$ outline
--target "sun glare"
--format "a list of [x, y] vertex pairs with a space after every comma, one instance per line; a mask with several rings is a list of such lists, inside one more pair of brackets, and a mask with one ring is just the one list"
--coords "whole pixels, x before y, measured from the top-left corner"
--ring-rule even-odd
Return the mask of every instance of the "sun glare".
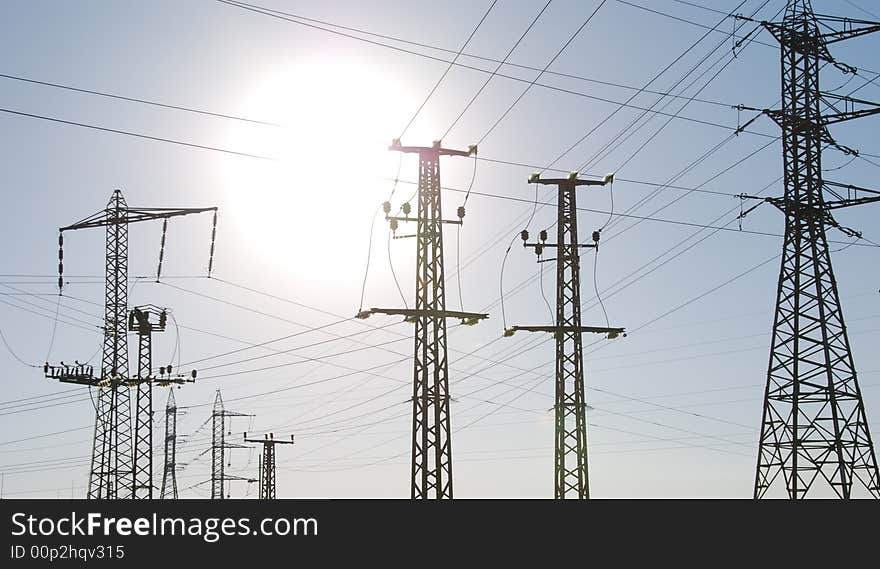
[[[331, 246], [362, 241], [361, 233], [391, 182], [381, 180], [394, 174], [399, 156], [386, 150], [401, 121], [401, 109], [409, 109], [404, 91], [386, 78], [362, 65], [333, 61], [303, 63], [271, 75], [253, 89], [240, 109], [243, 115], [278, 124], [278, 127], [246, 124], [236, 125], [230, 136], [230, 146], [251, 153], [271, 157], [272, 161], [240, 158], [229, 159], [224, 181], [236, 216], [254, 242], [271, 243], [288, 251], [294, 236]], [[274, 256], [280, 250], [269, 248], [265, 252]]]

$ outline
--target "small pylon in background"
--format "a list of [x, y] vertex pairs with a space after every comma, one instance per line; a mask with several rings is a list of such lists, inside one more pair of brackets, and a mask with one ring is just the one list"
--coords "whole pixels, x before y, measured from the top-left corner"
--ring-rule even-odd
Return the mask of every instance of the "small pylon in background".
[[176, 477], [176, 445], [177, 439], [176, 432], [177, 416], [178, 410], [175, 399], [173, 389], [170, 389], [166, 406], [165, 423], [164, 470], [162, 484], [160, 494], [160, 499], [178, 499], [178, 489]]
[[264, 438], [248, 438], [245, 431], [244, 436], [245, 442], [262, 444], [263, 447], [259, 465], [259, 499], [272, 500], [276, 498], [276, 472], [275, 449], [275, 444], [294, 444], [294, 435], [290, 435], [290, 439], [274, 439], [274, 433], [264, 434]]
[[212, 448], [211, 500], [218, 500], [226, 498], [224, 491], [226, 482], [232, 480], [244, 480], [252, 482], [253, 479], [229, 475], [225, 471], [225, 455], [227, 449], [238, 448], [249, 448], [245, 445], [233, 443], [226, 440], [226, 422], [227, 418], [235, 417], [252, 416], [247, 414], [229, 411], [224, 408], [220, 389], [217, 389], [211, 418], [212, 422]]

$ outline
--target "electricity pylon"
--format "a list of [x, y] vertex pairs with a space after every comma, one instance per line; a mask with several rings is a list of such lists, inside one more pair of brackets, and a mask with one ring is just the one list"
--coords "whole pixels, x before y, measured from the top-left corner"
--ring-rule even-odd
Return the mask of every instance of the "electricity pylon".
[[[577, 179], [577, 173], [573, 173], [566, 179], [541, 179], [539, 174], [531, 175], [529, 183], [558, 186], [557, 229], [557, 243], [546, 243], [547, 231], [540, 232], [540, 242], [528, 243], [528, 231], [521, 232], [525, 247], [533, 248], [538, 256], [538, 262], [555, 260], [557, 269], [555, 326], [514, 326], [504, 331], [506, 337], [520, 331], [553, 333], [556, 343], [555, 368], [555, 428], [554, 493], [555, 499], [577, 498], [588, 499], [590, 495], [589, 489], [586, 430], [586, 411], [583, 362], [582, 333], [606, 334], [611, 339], [625, 333], [623, 328], [581, 326], [580, 278], [579, 257], [581, 248], [598, 248], [600, 232], [594, 231], [592, 244], [582, 244], [578, 242], [576, 193], [579, 186], [603, 186], [614, 178], [610, 175], [601, 181]], [[545, 259], [541, 257], [545, 248], [556, 249], [556, 259]]]
[[259, 468], [259, 499], [272, 500], [276, 498], [276, 475], [275, 444], [294, 444], [294, 435], [290, 435], [290, 439], [274, 439], [274, 433], [264, 434], [264, 438], [248, 438], [245, 431], [244, 436], [245, 442], [252, 443], [259, 443], [263, 445]]
[[224, 492], [225, 482], [229, 480], [246, 480], [252, 483], [252, 479], [235, 476], [227, 475], [225, 471], [225, 449], [240, 448], [249, 448], [245, 445], [228, 442], [226, 438], [226, 419], [237, 416], [251, 416], [246, 414], [225, 410], [223, 403], [220, 390], [217, 388], [212, 414], [212, 448], [211, 500], [225, 499]]
[[365, 318], [372, 314], [400, 315], [415, 324], [411, 484], [411, 499], [453, 499], [452, 464], [446, 318], [458, 318], [465, 324], [475, 324], [489, 315], [446, 310], [442, 228], [444, 224], [463, 224], [464, 206], [458, 208], [458, 220], [443, 220], [441, 204], [440, 156], [469, 156], [476, 153], [476, 145], [465, 151], [446, 149], [436, 140], [431, 147], [402, 146], [396, 138], [389, 149], [397, 152], [419, 154], [418, 206], [416, 218], [408, 217], [409, 207], [404, 207], [404, 216], [390, 216], [390, 204], [385, 204], [386, 217], [395, 231], [399, 222], [417, 222], [415, 238], [417, 243], [416, 270], [416, 300], [414, 309], [398, 309], [376, 308], [361, 311], [357, 317]]
[[[880, 113], [880, 105], [819, 90], [820, 65], [829, 63], [849, 74], [857, 70], [835, 60], [827, 48], [830, 44], [880, 30], [880, 23], [814, 14], [809, 0], [789, 0], [782, 23], [761, 22], [781, 44], [783, 106], [778, 110], [762, 110], [782, 128], [785, 190], [782, 198], [763, 198], [784, 212], [786, 223], [753, 497], [764, 498], [776, 482], [784, 483], [788, 497], [795, 500], [830, 488], [838, 498], [850, 498], [854, 481], [871, 495], [880, 499], [880, 477], [843, 316], [826, 237], [826, 227], [835, 227], [855, 238], [859, 232], [840, 226], [831, 213], [841, 208], [880, 201], [880, 192], [822, 179], [822, 148], [829, 145], [854, 156], [857, 152], [837, 143], [828, 130], [829, 125]], [[824, 115], [821, 106], [829, 108]]]
[[178, 499], [178, 490], [176, 476], [176, 436], [177, 408], [173, 390], [172, 388], [169, 392], [166, 408], [165, 421], [165, 437], [164, 456], [165, 456], [163, 477], [160, 495], [160, 499]]
[[[90, 475], [87, 497], [91, 499], [106, 499], [129, 498], [134, 496], [134, 459], [129, 386], [138, 385], [138, 379], [129, 377], [129, 368], [127, 334], [128, 226], [132, 223], [213, 211], [215, 230], [217, 208], [132, 208], [127, 206], [120, 190], [114, 190], [106, 208], [74, 224], [59, 229], [59, 295], [63, 287], [63, 233], [67, 231], [104, 227], [106, 232], [104, 337], [101, 368], [97, 377], [92, 366], [83, 364], [52, 366], [46, 363], [43, 371], [47, 377], [61, 381], [97, 388], [96, 415]], [[212, 257], [209, 261], [209, 274], [212, 261]]]
[[152, 336], [154, 332], [164, 332], [166, 328], [168, 309], [150, 305], [134, 307], [129, 316], [128, 331], [138, 334], [138, 370], [135, 382], [136, 390], [134, 441], [134, 499], [152, 499], [154, 490], [153, 479], [153, 406], [152, 401], [154, 385], [165, 387], [182, 384], [188, 382], [194, 382], [197, 373], [194, 369], [189, 377], [172, 375], [171, 366], [162, 367], [158, 378], [152, 371]]

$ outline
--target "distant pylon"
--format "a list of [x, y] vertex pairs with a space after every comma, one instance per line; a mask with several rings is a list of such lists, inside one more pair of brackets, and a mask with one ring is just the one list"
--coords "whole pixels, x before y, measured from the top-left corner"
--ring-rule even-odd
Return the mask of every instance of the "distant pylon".
[[[557, 243], [546, 243], [547, 231], [541, 231], [539, 242], [529, 243], [527, 230], [522, 231], [524, 246], [535, 250], [540, 262], [555, 260], [557, 271], [555, 324], [551, 326], [513, 326], [505, 331], [505, 336], [510, 336], [517, 331], [553, 333], [556, 342], [555, 395], [555, 430], [554, 495], [556, 499], [586, 499], [590, 497], [586, 430], [586, 411], [583, 360], [582, 333], [606, 334], [610, 339], [625, 333], [623, 328], [581, 326], [580, 275], [579, 257], [581, 248], [598, 248], [600, 231], [593, 232], [593, 243], [583, 244], [578, 242], [576, 192], [579, 186], [602, 186], [613, 179], [610, 175], [603, 181], [580, 180], [574, 172], [566, 179], [541, 179], [537, 173], [530, 178], [529, 183], [558, 186], [557, 229]], [[555, 249], [556, 259], [541, 259], [544, 248]]]
[[[859, 232], [840, 226], [832, 215], [833, 210], [880, 200], [880, 192], [824, 180], [821, 159], [823, 146], [832, 146], [850, 155], [857, 152], [837, 143], [829, 132], [828, 125], [880, 113], [880, 105], [819, 90], [820, 67], [827, 62], [847, 73], [857, 70], [836, 61], [827, 49], [829, 44], [880, 30], [880, 23], [815, 15], [809, 0], [789, 0], [782, 23], [761, 22], [781, 44], [783, 105], [781, 110], [762, 110], [782, 128], [786, 193], [782, 198], [763, 198], [784, 212], [786, 223], [754, 488], [754, 498], [764, 498], [773, 487], [783, 485], [788, 498], [798, 499], [829, 490], [839, 498], [851, 498], [854, 482], [875, 498], [880, 498], [880, 476], [844, 320], [826, 236], [826, 226], [835, 227], [855, 238]], [[830, 111], [823, 115], [821, 106], [826, 105]]]
[[163, 478], [160, 496], [161, 499], [178, 499], [178, 490], [176, 476], [176, 432], [177, 408], [173, 389], [170, 389], [166, 406], [165, 423], [164, 469]]
[[226, 440], [226, 418], [237, 416], [249, 416], [245, 414], [225, 410], [220, 390], [217, 388], [212, 414], [212, 448], [211, 500], [219, 500], [225, 498], [224, 492], [226, 480], [250, 480], [241, 477], [227, 475], [225, 471], [225, 450], [233, 448], [247, 448], [246, 445], [232, 443]]
[[416, 499], [453, 499], [449, 381], [448, 374], [446, 318], [459, 318], [466, 324], [473, 324], [489, 315], [464, 312], [447, 311], [445, 303], [445, 276], [443, 260], [443, 224], [463, 224], [464, 206], [458, 208], [458, 220], [443, 220], [441, 204], [440, 156], [469, 156], [476, 153], [476, 145], [464, 151], [441, 148], [440, 140], [429, 147], [402, 146], [395, 138], [389, 150], [419, 154], [418, 209], [416, 218], [409, 217], [409, 204], [404, 204], [404, 216], [390, 216], [390, 203], [383, 204], [387, 218], [395, 231], [399, 222], [417, 222], [415, 238], [417, 243], [416, 272], [416, 300], [414, 309], [394, 309], [374, 308], [360, 311], [358, 317], [365, 318], [372, 314], [403, 315], [407, 321], [415, 323], [411, 485], [411, 498]]
[[290, 434], [290, 439], [274, 439], [274, 433], [265, 434], [263, 438], [248, 438], [245, 431], [244, 436], [245, 442], [262, 444], [263, 448], [261, 458], [259, 464], [259, 499], [272, 500], [276, 498], [276, 475], [275, 444], [294, 444], [294, 436]]

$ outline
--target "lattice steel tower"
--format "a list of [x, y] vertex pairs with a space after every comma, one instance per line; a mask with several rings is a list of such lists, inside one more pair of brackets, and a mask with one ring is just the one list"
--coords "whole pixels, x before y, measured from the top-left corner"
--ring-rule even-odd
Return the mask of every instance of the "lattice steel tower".
[[409, 205], [404, 203], [404, 216], [390, 216], [390, 204], [386, 202], [383, 207], [392, 229], [396, 230], [399, 222], [417, 222], [415, 238], [417, 243], [416, 276], [416, 300], [414, 309], [392, 309], [374, 308], [362, 311], [357, 315], [363, 319], [374, 313], [405, 316], [406, 320], [415, 324], [411, 485], [411, 498], [416, 499], [453, 499], [452, 460], [446, 318], [460, 318], [464, 324], [473, 324], [489, 315], [445, 310], [445, 277], [443, 259], [443, 224], [463, 224], [464, 206], [458, 208], [458, 220], [443, 220], [441, 203], [440, 156], [469, 156], [476, 153], [476, 145], [465, 151], [444, 149], [438, 140], [430, 147], [401, 146], [400, 140], [394, 140], [389, 150], [419, 155], [419, 168], [417, 217], [409, 218]]
[[[593, 243], [581, 244], [578, 240], [576, 193], [579, 186], [603, 186], [614, 178], [610, 175], [601, 181], [577, 179], [577, 173], [573, 173], [566, 179], [541, 179], [537, 173], [531, 176], [528, 182], [546, 185], [556, 185], [558, 189], [557, 228], [557, 243], [547, 243], [547, 231], [541, 231], [538, 242], [529, 243], [526, 229], [521, 234], [525, 247], [534, 249], [540, 262], [555, 260], [557, 269], [555, 326], [514, 326], [504, 331], [507, 337], [518, 331], [553, 333], [556, 342], [555, 369], [555, 432], [554, 495], [556, 499], [586, 499], [590, 497], [589, 485], [586, 428], [586, 411], [583, 362], [582, 333], [606, 334], [610, 339], [625, 333], [623, 328], [581, 326], [580, 275], [580, 249], [585, 248], [598, 248], [600, 232], [593, 232]], [[555, 249], [556, 259], [542, 259], [543, 251], [547, 248]]]
[[[48, 378], [97, 388], [96, 415], [91, 466], [87, 496], [91, 499], [109, 499], [135, 497], [135, 468], [129, 387], [140, 384], [138, 377], [130, 378], [127, 341], [128, 227], [130, 223], [168, 218], [213, 210], [215, 230], [217, 208], [178, 209], [172, 208], [132, 208], [127, 206], [120, 190], [115, 190], [105, 209], [72, 225], [59, 228], [59, 295], [63, 287], [63, 233], [67, 231], [104, 227], [106, 231], [105, 286], [105, 309], [101, 372], [96, 376], [92, 366], [85, 364], [50, 366], [47, 362], [43, 370]], [[211, 247], [213, 256], [213, 237]]]
[[262, 444], [263, 447], [259, 467], [259, 499], [272, 500], [276, 498], [276, 472], [275, 449], [275, 444], [294, 444], [294, 435], [290, 435], [290, 439], [274, 439], [274, 433], [264, 434], [264, 438], [248, 438], [245, 431], [244, 436], [245, 442]]
[[165, 424], [164, 466], [163, 477], [160, 495], [160, 499], [178, 499], [178, 490], [176, 478], [176, 438], [177, 407], [173, 389], [170, 389], [166, 405]]
[[880, 497], [878, 469], [835, 280], [826, 235], [826, 226], [835, 227], [854, 237], [859, 233], [840, 226], [832, 215], [833, 210], [880, 200], [878, 192], [822, 179], [822, 147], [831, 145], [851, 155], [857, 152], [835, 142], [828, 130], [829, 125], [880, 112], [879, 105], [819, 90], [820, 66], [827, 62], [848, 73], [857, 71], [834, 60], [828, 49], [829, 44], [880, 30], [879, 23], [815, 15], [809, 0], [789, 0], [782, 23], [761, 22], [781, 44], [783, 109], [763, 111], [781, 127], [783, 134], [785, 196], [766, 199], [784, 212], [786, 224], [754, 490], [755, 498], [765, 497], [772, 488], [783, 485], [789, 498], [797, 499], [829, 489], [840, 498], [850, 498], [854, 482], [875, 497]]
[[211, 499], [217, 500], [225, 498], [224, 491], [225, 482], [229, 480], [251, 480], [241, 477], [228, 475], [225, 471], [226, 449], [239, 448], [247, 448], [246, 445], [232, 443], [226, 440], [226, 419], [237, 416], [250, 416], [246, 414], [225, 410], [219, 388], [216, 392], [212, 415], [212, 453]]

